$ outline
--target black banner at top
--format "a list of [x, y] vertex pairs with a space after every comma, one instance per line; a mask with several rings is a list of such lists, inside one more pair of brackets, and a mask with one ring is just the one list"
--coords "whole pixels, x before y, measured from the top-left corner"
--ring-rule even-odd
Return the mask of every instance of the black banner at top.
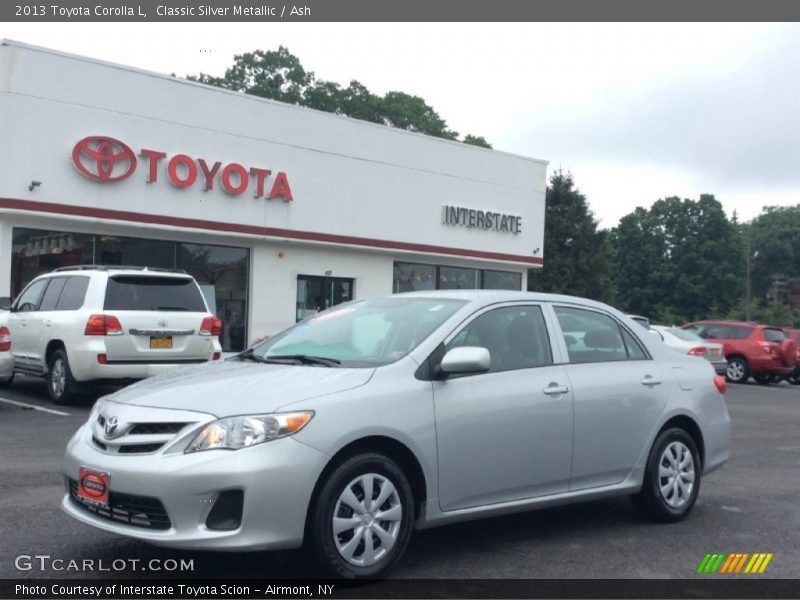
[[301, 22], [514, 22], [594, 21], [598, 22], [671, 21], [697, 22], [738, 21], [800, 21], [800, 3], [796, 0], [673, 0], [666, 2], [639, 0], [302, 0], [296, 1], [236, 0], [4, 0], [0, 4], [0, 15], [3, 21], [18, 22]]

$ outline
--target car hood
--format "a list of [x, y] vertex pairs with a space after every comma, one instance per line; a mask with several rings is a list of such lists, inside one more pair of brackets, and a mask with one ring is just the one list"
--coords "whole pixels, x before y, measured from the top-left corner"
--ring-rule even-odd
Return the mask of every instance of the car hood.
[[367, 383], [375, 370], [370, 368], [330, 368], [326, 367], [264, 364], [234, 360], [183, 368], [144, 380], [106, 397], [105, 400], [129, 405], [204, 412], [220, 417], [245, 414], [270, 413], [290, 403], [321, 397], [359, 387]]

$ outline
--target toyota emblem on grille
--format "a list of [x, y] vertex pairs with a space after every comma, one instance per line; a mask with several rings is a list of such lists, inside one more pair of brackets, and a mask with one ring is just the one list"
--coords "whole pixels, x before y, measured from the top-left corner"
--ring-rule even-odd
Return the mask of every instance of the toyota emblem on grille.
[[72, 157], [75, 166], [81, 174], [90, 179], [103, 183], [118, 181], [129, 177], [137, 167], [137, 159], [130, 147], [116, 139], [104, 136], [89, 136], [77, 142], [73, 148]]
[[115, 415], [111, 417], [107, 418], [104, 427], [104, 433], [105, 437], [110, 439], [113, 436], [117, 429], [119, 424], [118, 419]]
[[168, 325], [168, 321], [166, 319], [162, 319], [158, 321], [158, 325], [161, 327], [165, 327]]

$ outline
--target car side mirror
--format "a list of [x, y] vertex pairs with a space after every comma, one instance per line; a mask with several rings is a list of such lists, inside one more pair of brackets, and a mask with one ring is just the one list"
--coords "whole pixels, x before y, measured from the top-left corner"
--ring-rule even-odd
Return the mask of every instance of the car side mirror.
[[0, 297], [0, 309], [5, 310], [11, 310], [12, 303], [12, 299], [9, 297]]
[[440, 367], [443, 372], [449, 374], [459, 374], [478, 373], [488, 371], [491, 365], [491, 357], [488, 349], [482, 347], [472, 346], [464, 346], [450, 349], [444, 356], [441, 361]]

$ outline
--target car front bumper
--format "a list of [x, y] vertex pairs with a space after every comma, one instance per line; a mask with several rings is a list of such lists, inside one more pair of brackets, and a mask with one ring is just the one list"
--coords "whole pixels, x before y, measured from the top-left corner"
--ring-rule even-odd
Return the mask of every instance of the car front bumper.
[[[60, 507], [78, 521], [108, 532], [142, 540], [158, 545], [177, 548], [226, 550], [230, 551], [293, 548], [302, 545], [307, 510], [314, 486], [329, 457], [291, 438], [285, 438], [240, 450], [212, 450], [188, 454], [168, 448], [153, 454], [109, 454], [98, 449], [91, 440], [92, 428], [85, 424], [69, 442], [65, 454], [63, 471], [67, 479], [78, 480], [81, 467], [109, 473], [109, 488], [113, 494], [154, 498], [160, 501], [170, 521], [167, 529], [157, 529], [133, 525], [90, 511], [70, 496], [68, 485]], [[225, 531], [208, 529], [206, 520], [221, 492], [229, 490], [243, 490], [243, 507], [241, 521], [236, 529]]]

